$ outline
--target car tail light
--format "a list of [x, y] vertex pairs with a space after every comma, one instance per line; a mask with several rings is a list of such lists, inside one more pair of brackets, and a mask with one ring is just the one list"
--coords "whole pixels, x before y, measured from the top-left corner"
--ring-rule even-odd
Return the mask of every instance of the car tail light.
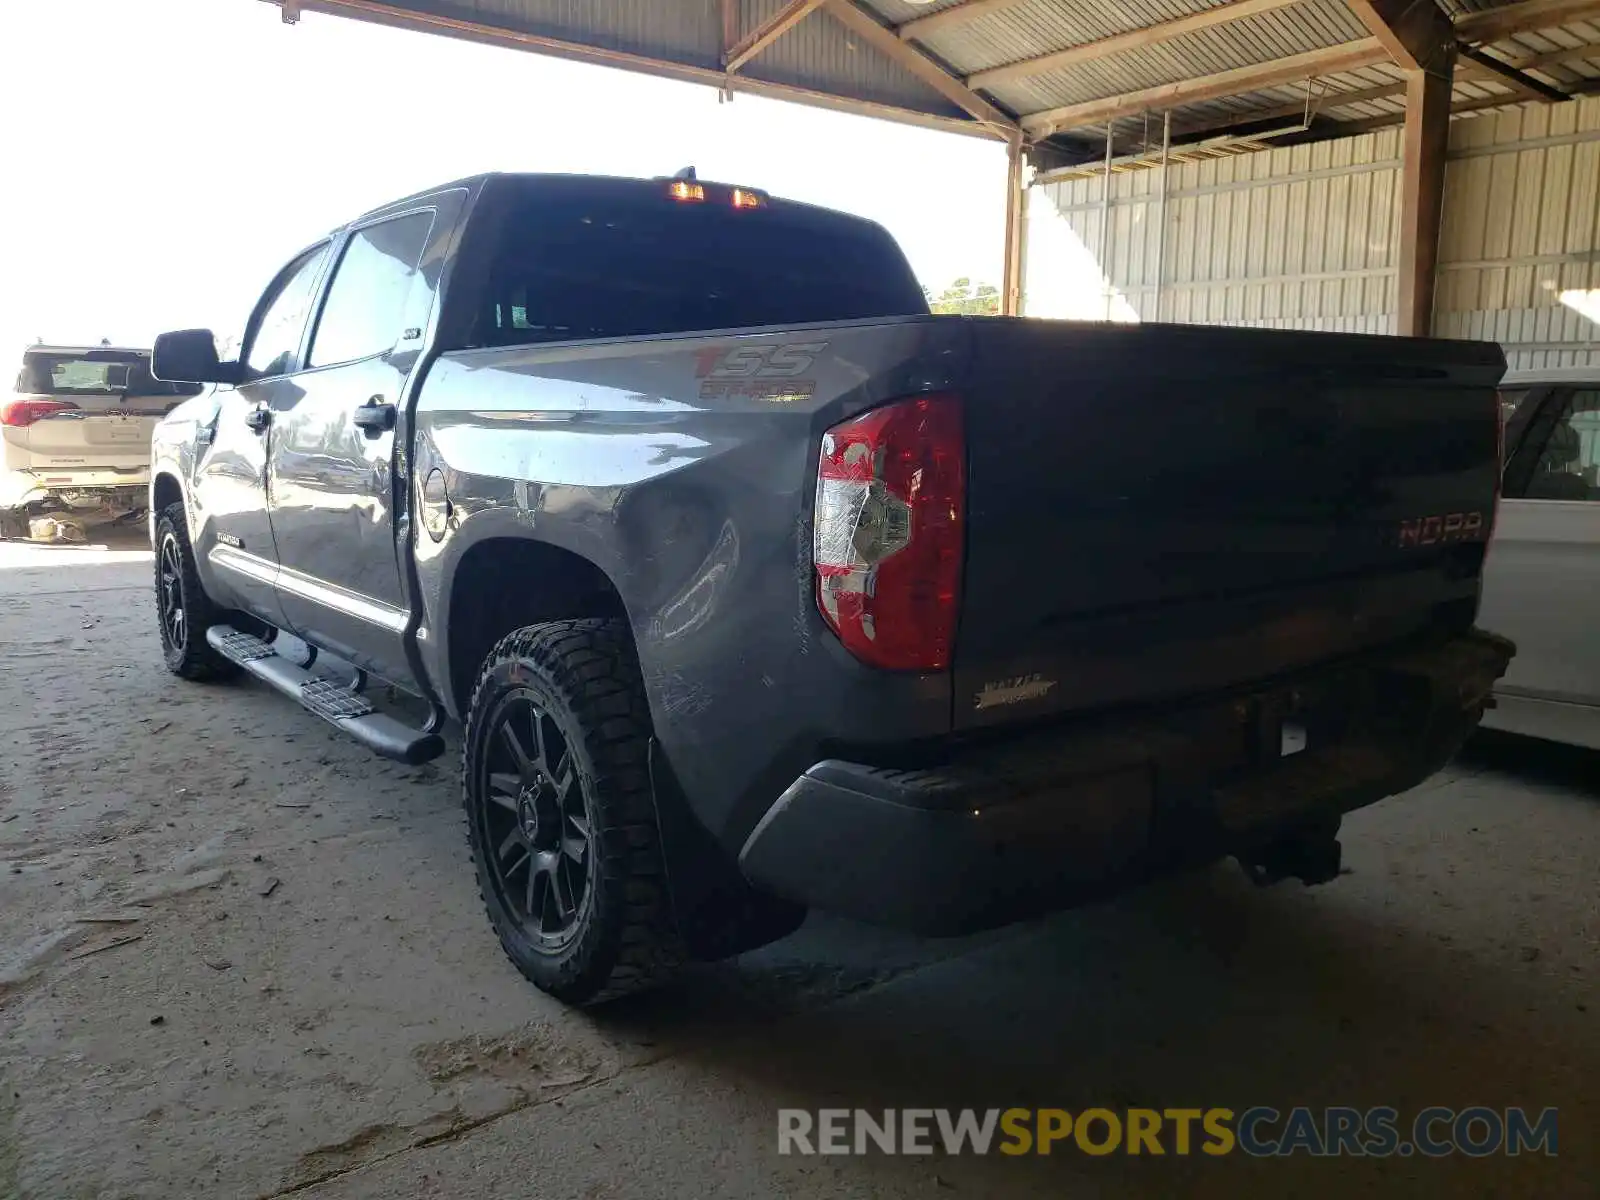
[[959, 399], [950, 395], [924, 395], [868, 411], [829, 429], [822, 439], [814, 518], [814, 558], [819, 609], [847, 650], [871, 666], [893, 669], [933, 671], [949, 667], [956, 624], [964, 538], [965, 471], [962, 414]]
[[44, 418], [63, 412], [76, 410], [78, 406], [69, 402], [57, 400], [13, 399], [0, 404], [0, 425], [11, 427], [26, 427]]
[[1494, 495], [1488, 530], [1485, 539], [1486, 543], [1492, 540], [1497, 523], [1500, 505], [1503, 495], [1505, 470], [1507, 466], [1505, 456], [1507, 413], [1497, 394], [1494, 402], [1496, 415], [1497, 446], [1496, 453], [1496, 467], [1494, 479]]

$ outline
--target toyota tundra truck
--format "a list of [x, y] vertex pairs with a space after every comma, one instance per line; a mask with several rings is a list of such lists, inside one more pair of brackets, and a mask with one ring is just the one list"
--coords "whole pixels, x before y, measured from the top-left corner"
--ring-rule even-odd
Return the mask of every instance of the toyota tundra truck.
[[[858, 218], [696, 179], [691, 171], [663, 180], [495, 174], [449, 184], [371, 212], [294, 255], [260, 296], [235, 360], [221, 361], [209, 330], [166, 333], [153, 351], [157, 377], [213, 387], [173, 411], [156, 430], [150, 499], [157, 615], [166, 667], [190, 681], [253, 674], [380, 754], [414, 764], [442, 754], [446, 725], [461, 724], [460, 787], [476, 874], [494, 931], [531, 982], [569, 1003], [592, 1004], [663, 981], [685, 961], [723, 957], [787, 934], [810, 907], [936, 935], [985, 929], [1233, 855], [1258, 882], [1336, 876], [1341, 814], [1412, 787], [1449, 760], [1478, 721], [1513, 646], [1474, 626], [1499, 485], [1498, 348], [1478, 343], [1234, 329], [936, 316], [887, 232]], [[372, 679], [417, 698], [414, 712], [369, 698]]]

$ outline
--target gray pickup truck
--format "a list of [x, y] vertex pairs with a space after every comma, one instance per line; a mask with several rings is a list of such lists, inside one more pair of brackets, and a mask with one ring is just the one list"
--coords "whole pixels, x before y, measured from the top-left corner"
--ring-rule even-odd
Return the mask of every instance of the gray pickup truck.
[[[656, 181], [497, 174], [446, 185], [363, 216], [292, 258], [260, 298], [235, 361], [220, 361], [210, 331], [164, 334], [153, 352], [159, 378], [217, 385], [167, 416], [156, 433], [150, 509], [161, 639], [168, 668], [188, 680], [254, 674], [383, 755], [414, 763], [442, 754], [445, 723], [462, 722], [461, 787], [480, 888], [505, 951], [534, 983], [570, 1003], [594, 1003], [662, 980], [685, 961], [725, 956], [789, 933], [811, 907], [936, 934], [987, 928], [1232, 854], [1260, 882], [1338, 874], [1340, 814], [1412, 786], [1448, 761], [1478, 720], [1512, 646], [1473, 627], [1499, 484], [1498, 351], [1493, 345], [1239, 330], [931, 316], [903, 255], [877, 225], [686, 174]], [[366, 698], [371, 677], [419, 698], [413, 717]]]

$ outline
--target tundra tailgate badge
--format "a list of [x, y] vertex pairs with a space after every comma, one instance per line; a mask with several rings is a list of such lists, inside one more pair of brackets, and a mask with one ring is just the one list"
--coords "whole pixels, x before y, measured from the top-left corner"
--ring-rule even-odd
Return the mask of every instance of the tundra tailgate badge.
[[984, 684], [975, 697], [975, 710], [980, 711], [991, 708], [1041, 699], [1054, 687], [1057, 681], [1043, 679], [1038, 673], [1015, 677]]
[[1436, 515], [1403, 520], [1399, 523], [1398, 546], [1402, 548], [1475, 541], [1486, 535], [1486, 525], [1482, 511], [1472, 511]]

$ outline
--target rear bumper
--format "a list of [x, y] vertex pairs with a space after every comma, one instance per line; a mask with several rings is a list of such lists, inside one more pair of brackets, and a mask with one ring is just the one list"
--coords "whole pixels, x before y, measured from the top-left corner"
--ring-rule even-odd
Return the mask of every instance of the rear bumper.
[[[752, 883], [785, 898], [841, 914], [927, 933], [950, 934], [985, 928], [1077, 902], [1160, 871], [1261, 845], [1286, 829], [1349, 811], [1416, 785], [1449, 761], [1478, 722], [1491, 690], [1515, 651], [1507, 640], [1476, 631], [1441, 645], [1376, 656], [1178, 709], [1097, 720], [961, 752], [951, 764], [934, 769], [890, 770], [837, 760], [818, 762], [792, 783], [757, 825], [740, 851], [739, 864]], [[1306, 748], [1285, 757], [1284, 747], [1301, 743]]]
[[135, 468], [91, 467], [43, 471], [35, 470], [9, 470], [0, 477], [0, 507], [21, 507], [65, 492], [126, 490], [141, 493], [149, 488], [150, 472], [147, 465]]

